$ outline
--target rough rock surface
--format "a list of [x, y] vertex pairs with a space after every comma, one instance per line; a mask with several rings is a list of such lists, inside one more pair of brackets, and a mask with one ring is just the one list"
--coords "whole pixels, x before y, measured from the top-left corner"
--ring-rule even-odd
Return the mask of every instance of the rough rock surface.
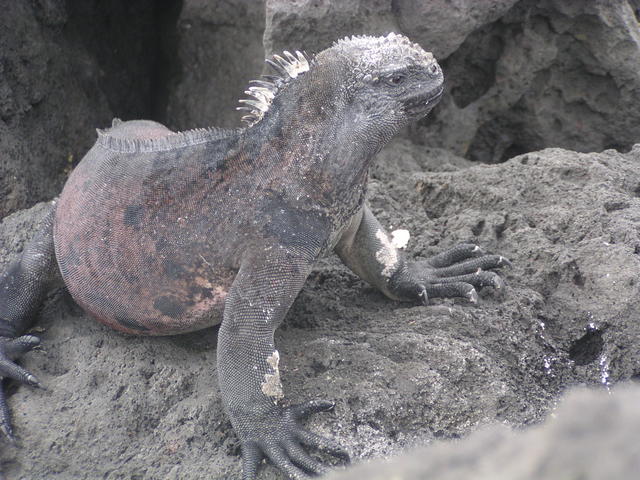
[[245, 97], [244, 92], [249, 81], [258, 78], [264, 64], [264, 52], [262, 41], [264, 26], [264, 7], [262, 1], [254, 0], [228, 1], [184, 0], [176, 29], [176, 51], [170, 61], [175, 74], [170, 77], [167, 93], [167, 108], [162, 117], [172, 128], [183, 129], [213, 125], [224, 127], [235, 127], [240, 125], [240, 115], [235, 110], [239, 99]]
[[399, 480], [454, 480], [464, 478], [483, 480], [564, 480], [569, 479], [598, 480], [606, 478], [622, 480], [636, 479], [640, 468], [640, 444], [634, 440], [640, 427], [640, 413], [637, 408], [640, 401], [640, 386], [631, 387], [617, 388], [610, 394], [582, 389], [571, 392], [544, 426], [516, 434], [503, 427], [496, 427], [485, 429], [460, 442], [440, 442], [429, 448], [420, 449], [387, 463], [380, 461], [329, 477], [334, 480], [387, 480], [391, 478]]
[[[543, 421], [568, 386], [584, 383], [603, 390], [620, 381], [640, 377], [638, 305], [640, 191], [640, 146], [627, 154], [610, 151], [586, 155], [558, 149], [529, 153], [499, 165], [476, 166], [447, 152], [397, 141], [380, 154], [370, 182], [370, 204], [384, 225], [391, 229], [405, 228], [412, 232], [407, 254], [420, 257], [462, 241], [475, 241], [514, 260], [504, 293], [484, 289], [478, 306], [459, 301], [439, 301], [428, 307], [392, 302], [361, 282], [334, 258], [324, 259], [312, 275], [276, 337], [281, 354], [284, 385], [291, 403], [317, 397], [337, 400], [336, 413], [315, 416], [308, 425], [315, 431], [340, 438], [356, 458], [388, 456], [416, 443], [462, 437], [485, 425], [497, 422], [519, 427]], [[60, 292], [47, 303], [40, 320], [44, 349], [27, 355], [22, 363], [40, 377], [48, 390], [14, 389], [10, 398], [20, 449], [3, 443], [0, 462], [8, 478], [200, 479], [231, 478], [239, 472], [238, 444], [222, 409], [215, 378], [216, 328], [181, 337], [139, 338], [117, 334], [87, 317]], [[0, 227], [0, 257], [6, 262], [42, 209], [35, 207], [6, 218]], [[283, 478], [269, 466], [261, 478]]]
[[341, 36], [360, 33], [377, 34], [393, 30], [406, 34], [439, 57], [447, 76], [448, 93], [431, 117], [405, 132], [415, 142], [448, 149], [469, 159], [495, 163], [521, 153], [552, 146], [581, 151], [628, 150], [640, 134], [640, 114], [635, 106], [640, 102], [640, 33], [638, 0], [584, 2], [580, 0], [469, 0], [424, 2], [413, 0], [295, 0], [252, 0], [211, 2], [203, 0], [132, 1], [40, 0], [29, 2], [6, 2], [0, 26], [0, 216], [53, 196], [60, 188], [67, 172], [91, 144], [94, 128], [107, 126], [112, 118], [153, 118], [180, 129], [210, 125], [237, 126], [240, 118], [233, 109], [246, 84], [263, 70], [262, 54], [287, 49], [305, 49], [311, 53], [319, 51]]
[[[389, 229], [410, 229], [409, 256], [425, 256], [462, 241], [474, 241], [515, 261], [504, 292], [482, 291], [479, 306], [445, 300], [426, 307], [391, 302], [360, 281], [333, 257], [320, 262], [277, 335], [285, 389], [291, 402], [317, 397], [337, 400], [336, 412], [313, 417], [309, 428], [340, 439], [358, 459], [387, 456], [415, 443], [463, 437], [484, 425], [500, 422], [516, 428], [544, 421], [568, 386], [583, 384], [606, 390], [619, 381], [640, 380], [639, 276], [640, 268], [640, 145], [640, 90], [640, 1], [522, 0], [468, 0], [423, 2], [412, 0], [295, 0], [240, 1], [38, 0], [3, 3], [0, 21], [0, 216], [58, 194], [67, 172], [95, 140], [93, 128], [108, 125], [112, 117], [159, 119], [176, 128], [210, 125], [236, 125], [240, 116], [233, 109], [247, 82], [262, 70], [262, 53], [294, 48], [316, 53], [344, 34], [403, 32], [437, 55], [447, 74], [448, 93], [429, 118], [405, 132], [405, 136], [380, 154], [369, 185], [372, 210]], [[10, 390], [18, 448], [0, 440], [0, 469], [11, 479], [231, 479], [239, 473], [239, 447], [219, 399], [215, 371], [216, 328], [177, 338], [134, 338], [115, 333], [84, 315], [61, 290], [50, 295], [39, 320], [44, 349], [28, 354], [22, 362], [47, 385], [46, 391], [13, 386]], [[30, 237], [44, 209], [38, 205], [5, 218], [0, 227], [0, 270]], [[499, 442], [511, 436], [492, 429], [485, 438]], [[260, 478], [280, 480], [281, 476], [268, 466]], [[562, 147], [585, 152], [619, 149], [587, 154], [544, 147]]]
[[296, 47], [318, 52], [340, 36], [355, 34], [374, 34], [392, 31], [402, 32], [435, 54], [442, 63], [449, 93], [431, 116], [412, 129], [411, 138], [418, 142], [449, 149], [462, 156], [491, 163], [502, 161], [517, 154], [552, 146], [581, 151], [600, 151], [607, 148], [629, 149], [640, 137], [640, 112], [636, 106], [640, 101], [640, 30], [637, 1], [527, 0], [486, 0], [442, 1], [390, 0], [333, 2], [329, 0], [267, 0], [265, 39], [266, 53]]
[[392, 31], [401, 31], [415, 41], [429, 48], [437, 58], [445, 58], [455, 51], [473, 31], [501, 18], [518, 0], [447, 1], [441, 0], [426, 2], [415, 0], [351, 0], [339, 2], [328, 0], [266, 0], [265, 49], [267, 53], [276, 53], [293, 45], [312, 50], [321, 50], [329, 46], [337, 38], [357, 34], [382, 34]]
[[156, 39], [153, 29], [156, 18], [153, 2], [149, 0], [103, 2], [79, 0], [39, 0], [31, 2], [2, 2], [2, 16], [0, 22], [0, 218], [15, 210], [52, 197], [60, 191], [68, 172], [95, 140], [95, 128], [107, 126], [113, 117], [151, 116], [153, 109], [152, 93], [156, 87], [155, 63]]

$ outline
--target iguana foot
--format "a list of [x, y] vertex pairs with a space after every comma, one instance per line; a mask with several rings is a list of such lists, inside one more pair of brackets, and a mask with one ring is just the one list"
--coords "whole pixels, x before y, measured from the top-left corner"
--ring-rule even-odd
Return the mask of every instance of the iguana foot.
[[495, 272], [485, 270], [507, 266], [511, 266], [511, 262], [505, 257], [498, 255], [488, 255], [479, 246], [472, 244], [462, 244], [433, 256], [425, 260], [409, 263], [405, 269], [397, 273], [392, 282], [394, 291], [401, 299], [417, 299], [426, 305], [430, 297], [461, 297], [475, 303], [478, 298], [476, 288], [491, 286], [499, 290], [505, 284]]
[[[32, 335], [25, 335], [16, 338], [0, 337], [0, 377], [5, 378], [10, 378], [29, 385], [38, 387], [40, 384], [36, 377], [12, 361], [40, 344], [40, 339]], [[4, 387], [0, 384], [0, 430], [9, 441], [14, 442], [13, 430], [11, 424], [10, 415], [4, 391]]]
[[338, 443], [331, 439], [323, 437], [308, 431], [301, 426], [299, 422], [314, 413], [332, 410], [334, 406], [334, 402], [322, 401], [310, 401], [302, 404], [283, 408], [274, 406], [269, 412], [257, 421], [250, 415], [244, 418], [242, 424], [247, 426], [235, 429], [241, 437], [243, 464], [243, 480], [255, 480], [261, 460], [266, 457], [291, 479], [303, 479], [310, 478], [308, 474], [314, 475], [321, 475], [327, 471], [326, 467], [309, 455], [303, 448], [302, 444], [325, 451], [349, 461], [349, 455]]

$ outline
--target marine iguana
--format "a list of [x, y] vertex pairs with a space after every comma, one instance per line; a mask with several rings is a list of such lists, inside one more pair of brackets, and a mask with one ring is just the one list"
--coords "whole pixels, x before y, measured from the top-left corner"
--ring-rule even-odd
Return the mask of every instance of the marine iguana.
[[[504, 257], [486, 254], [476, 245], [464, 244], [422, 261], [408, 262], [364, 202], [371, 159], [403, 126], [428, 114], [443, 94], [443, 74], [433, 55], [403, 36], [392, 33], [383, 37], [356, 36], [340, 40], [311, 59], [299, 51], [267, 60], [278, 74], [253, 83], [246, 92], [254, 98], [243, 100], [248, 127], [236, 130], [202, 129], [176, 133], [153, 121], [113, 121], [71, 174], [36, 235], [0, 280], [0, 374], [37, 387], [38, 379], [12, 361], [38, 344], [38, 337], [24, 333], [33, 319], [51, 278], [61, 278], [76, 302], [95, 318], [126, 334], [167, 335], [196, 330], [220, 323], [217, 352], [220, 392], [242, 450], [244, 480], [255, 479], [260, 461], [266, 457], [293, 479], [324, 472], [326, 468], [307, 453], [301, 444], [346, 455], [338, 443], [302, 428], [299, 421], [313, 413], [332, 409], [331, 401], [315, 400], [289, 407], [284, 404], [274, 334], [320, 255], [334, 251], [351, 270], [392, 299], [427, 303], [430, 297], [463, 297], [476, 302], [476, 287], [502, 285], [497, 273], [484, 270], [509, 264]], [[0, 427], [7, 437], [13, 438], [6, 401], [0, 388]]]

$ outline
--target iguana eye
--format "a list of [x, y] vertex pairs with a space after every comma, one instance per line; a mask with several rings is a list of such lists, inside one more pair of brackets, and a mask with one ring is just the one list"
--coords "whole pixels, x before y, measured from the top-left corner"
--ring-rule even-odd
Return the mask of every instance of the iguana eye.
[[386, 82], [390, 85], [395, 86], [399, 85], [404, 82], [405, 78], [404, 74], [396, 73], [385, 78]]

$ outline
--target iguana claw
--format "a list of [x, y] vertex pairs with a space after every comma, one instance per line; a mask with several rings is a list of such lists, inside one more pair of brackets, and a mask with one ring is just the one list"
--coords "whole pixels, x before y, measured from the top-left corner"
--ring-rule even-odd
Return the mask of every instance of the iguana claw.
[[[32, 335], [26, 335], [14, 338], [0, 337], [0, 377], [5, 378], [10, 378], [34, 387], [40, 387], [41, 385], [37, 378], [26, 370], [15, 363], [13, 359], [17, 358], [40, 344], [40, 339]], [[0, 431], [11, 443], [15, 442], [9, 411], [4, 392], [4, 387], [0, 384]]]
[[303, 448], [302, 444], [325, 451], [348, 461], [350, 456], [338, 443], [331, 439], [323, 437], [308, 431], [301, 426], [299, 422], [314, 413], [332, 410], [335, 405], [332, 401], [315, 400], [281, 409], [276, 406], [263, 425], [269, 423], [271, 428], [261, 434], [254, 434], [242, 440], [243, 480], [255, 480], [261, 460], [266, 457], [291, 479], [308, 479], [310, 474], [314, 476], [326, 473], [326, 467], [309, 455]]
[[496, 289], [504, 288], [504, 282], [496, 272], [486, 270], [512, 265], [508, 259], [500, 255], [488, 255], [479, 247], [473, 244], [461, 244], [425, 260], [417, 261], [409, 264], [407, 273], [401, 272], [397, 283], [399, 292], [409, 292], [418, 290], [418, 300], [424, 303], [426, 298], [437, 297], [462, 297], [474, 304], [478, 301], [477, 289], [486, 286], [490, 286]]

